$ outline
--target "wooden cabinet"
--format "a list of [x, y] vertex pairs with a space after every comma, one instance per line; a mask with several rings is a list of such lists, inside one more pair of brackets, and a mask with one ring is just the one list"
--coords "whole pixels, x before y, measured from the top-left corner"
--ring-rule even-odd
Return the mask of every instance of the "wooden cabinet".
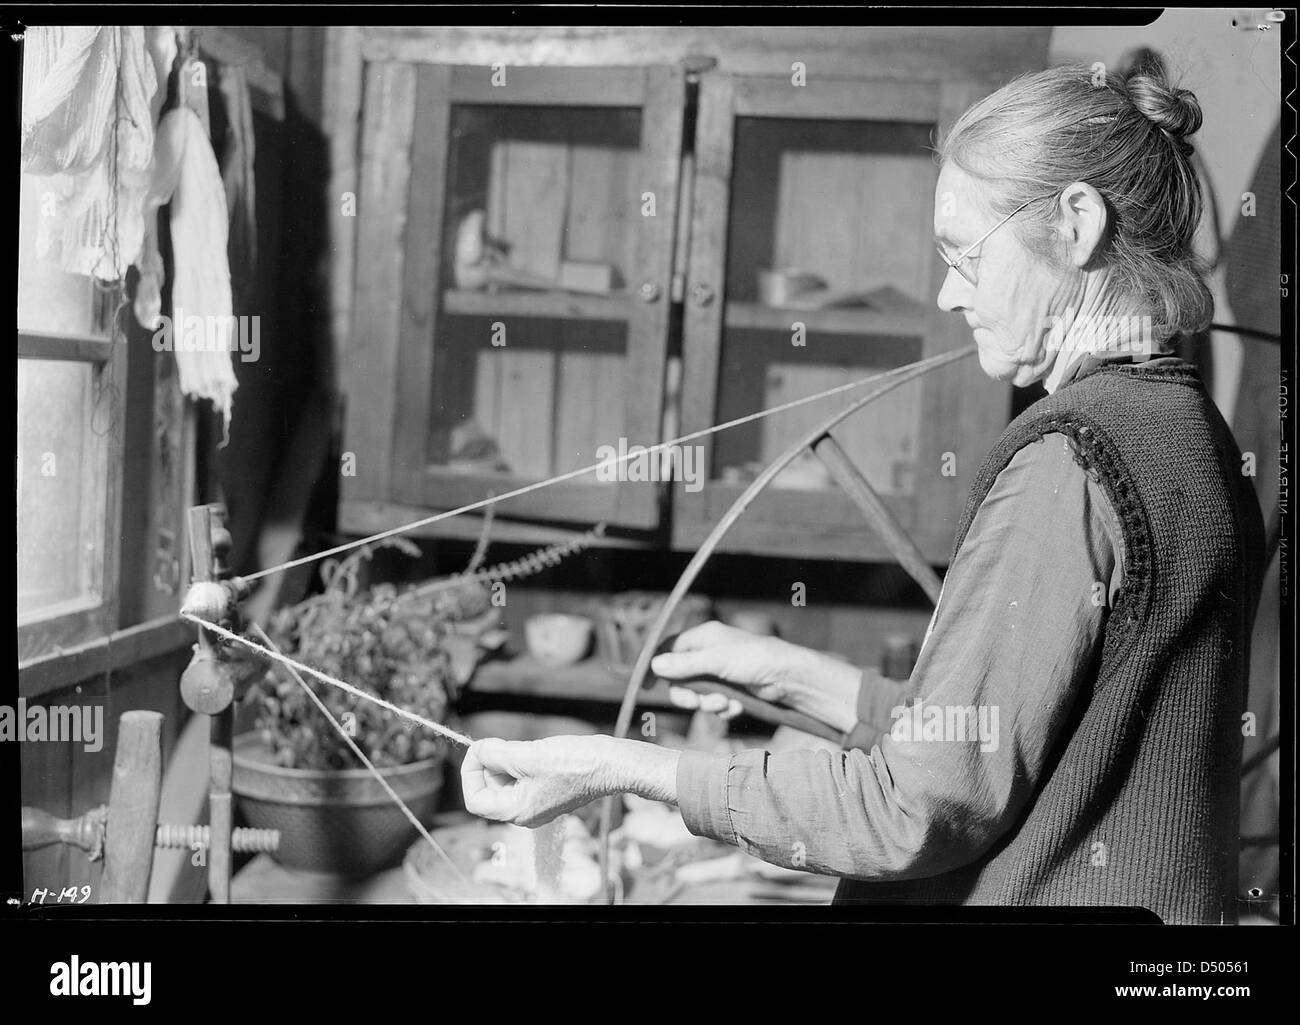
[[[590, 465], [622, 446], [648, 445], [969, 343], [964, 323], [933, 305], [945, 270], [931, 243], [935, 133], [995, 85], [987, 51], [1008, 43], [959, 32], [881, 29], [798, 30], [802, 45], [821, 37], [827, 59], [801, 71], [783, 50], [781, 34], [726, 33], [643, 29], [613, 63], [607, 39], [558, 48], [556, 30], [519, 29], [492, 59], [470, 29], [423, 30], [413, 39], [378, 29], [363, 32], [352, 328], [340, 349], [347, 408], [341, 525], [364, 534]], [[970, 475], [1010, 413], [1010, 390], [985, 378], [971, 359], [905, 386], [847, 420], [835, 434], [933, 562], [944, 563]], [[498, 512], [522, 540], [605, 521], [623, 541], [693, 549], [752, 476], [847, 394], [703, 439], [699, 479], [604, 481], [590, 473], [500, 504]], [[812, 461], [792, 466], [729, 534], [724, 547], [749, 552], [872, 560], [888, 557], [847, 500]], [[1043, 62], [1047, 33], [1024, 29], [1022, 47], [1003, 56], [1007, 75]], [[428, 531], [462, 536], [473, 527], [453, 517]], [[860, 60], [850, 60], [837, 33], [858, 33]]]
[[[689, 432], [969, 344], [969, 333], [961, 318], [938, 310], [934, 302], [946, 269], [933, 245], [932, 210], [937, 169], [931, 148], [939, 127], [961, 112], [972, 86], [942, 81], [866, 79], [820, 80], [815, 87], [793, 87], [789, 77], [711, 76], [701, 82], [684, 347], [683, 427]], [[842, 447], [933, 562], [946, 562], [958, 511], [972, 472], [1008, 417], [1010, 390], [983, 377], [973, 360], [949, 366], [890, 393], [842, 423], [834, 432]], [[783, 472], [722, 541], [723, 550], [866, 559], [889, 558], [852, 503], [812, 453]], [[712, 436], [705, 444], [707, 480], [698, 491], [674, 487], [673, 545], [694, 549], [757, 473], [841, 405], [861, 394], [855, 390]], [[786, 299], [762, 279], [775, 271], [818, 279], [819, 288]]]
[[[358, 444], [356, 492], [423, 508], [453, 508], [592, 464], [600, 445], [658, 436], [669, 323], [671, 261], [684, 90], [682, 71], [672, 68], [509, 69], [377, 63], [367, 71], [356, 315], [358, 342], [376, 357], [369, 388], [349, 391], [349, 445]], [[514, 500], [500, 511], [511, 516], [651, 528], [659, 516], [654, 490], [587, 476]], [[573, 279], [583, 291], [561, 289]]]

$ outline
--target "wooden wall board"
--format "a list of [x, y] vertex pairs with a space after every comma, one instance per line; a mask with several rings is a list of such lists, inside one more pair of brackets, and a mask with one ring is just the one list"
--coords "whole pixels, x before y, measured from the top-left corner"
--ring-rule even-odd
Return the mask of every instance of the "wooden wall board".
[[389, 451], [391, 477], [400, 491], [410, 476], [421, 472], [428, 461], [424, 432], [416, 425], [429, 423], [430, 384], [435, 355], [433, 344], [441, 269], [444, 199], [440, 188], [447, 172], [450, 111], [447, 94], [451, 73], [449, 68], [424, 66], [415, 71], [413, 112], [402, 112], [402, 127], [411, 119], [410, 136], [398, 145], [410, 145], [406, 179], [400, 186], [406, 197], [398, 216], [405, 222], [402, 231], [401, 290], [398, 299], [396, 338], [390, 340], [397, 378], [392, 384], [397, 399], [391, 422], [392, 438]]
[[557, 115], [549, 110], [534, 114], [545, 124], [553, 124], [556, 138], [542, 140], [500, 139], [492, 145], [487, 214], [487, 226], [490, 234], [510, 245], [508, 259], [511, 266], [549, 280], [558, 280], [559, 266], [564, 247], [564, 233], [568, 208], [570, 161], [571, 152]]
[[635, 266], [636, 242], [639, 225], [640, 190], [637, 186], [640, 173], [640, 160], [635, 148], [606, 146], [575, 142], [570, 147], [570, 174], [563, 251], [564, 259], [611, 264], [624, 287]]
[[920, 302], [926, 298], [932, 256], [930, 214], [935, 169], [927, 155], [786, 152], [782, 155], [774, 256], [775, 266], [802, 268], [821, 275], [834, 290], [865, 291], [889, 285]]
[[355, 454], [356, 476], [342, 476], [340, 485], [344, 498], [389, 494], [391, 460], [394, 449], [394, 386], [397, 380], [398, 340], [401, 331], [406, 189], [410, 176], [410, 146], [414, 128], [416, 74], [411, 64], [372, 63], [366, 68], [365, 89], [367, 97], [361, 135], [361, 189], [358, 199], [358, 216], [367, 227], [358, 235], [352, 344], [347, 348], [340, 368], [347, 401], [346, 450]]
[[[71, 746], [65, 744], [25, 742], [19, 744], [20, 798], [23, 805], [37, 807], [59, 818], [69, 818], [87, 809], [73, 809]], [[64, 844], [56, 844], [37, 850], [23, 853], [23, 877], [24, 899], [30, 900], [36, 888], [52, 889], [56, 897], [59, 889], [69, 884], [72, 853]], [[41, 703], [59, 704], [66, 703], [66, 690], [42, 699]]]
[[558, 354], [553, 473], [560, 474], [598, 461], [597, 449], [602, 445], [618, 446], [618, 440], [625, 435], [624, 391], [626, 387], [626, 364], [625, 343], [616, 336], [626, 330], [611, 335], [607, 325], [571, 321], [563, 327], [563, 344]]
[[[903, 387], [886, 395], [842, 422], [832, 433], [879, 494], [910, 494], [910, 475], [899, 470], [916, 456], [920, 426], [919, 389]], [[806, 360], [768, 364], [766, 405], [773, 406], [864, 377], [864, 367], [817, 364]], [[820, 403], [799, 407], [763, 422], [763, 445], [759, 460], [767, 465], [835, 410], [850, 405], [854, 397], [851, 392]]]
[[1009, 76], [1044, 66], [1051, 26], [982, 26], [940, 27], [920, 25], [876, 26], [845, 25], [771, 28], [764, 26], [664, 26], [660, 27], [542, 26], [366, 26], [363, 51], [370, 60], [405, 60], [436, 63], [521, 66], [541, 68], [673, 64], [692, 58], [715, 57], [719, 71], [739, 74], [780, 75], [789, 78], [793, 62], [817, 54], [810, 71], [812, 75], [853, 77], [864, 75], [933, 81], [949, 77]]
[[551, 474], [555, 392], [553, 386], [556, 364], [555, 352], [549, 349], [505, 347], [485, 348], [478, 351], [474, 406], [475, 420], [492, 437], [511, 473], [528, 478], [542, 478]]

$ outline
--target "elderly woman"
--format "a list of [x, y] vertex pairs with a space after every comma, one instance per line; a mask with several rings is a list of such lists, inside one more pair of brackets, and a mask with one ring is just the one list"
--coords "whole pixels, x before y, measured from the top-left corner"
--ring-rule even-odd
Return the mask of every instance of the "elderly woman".
[[1263, 543], [1261, 514], [1233, 438], [1191, 366], [1165, 353], [1167, 342], [1207, 324], [1213, 307], [1192, 249], [1202, 203], [1186, 140], [1202, 122], [1195, 96], [1155, 76], [1116, 77], [1090, 67], [1059, 67], [1019, 78], [969, 109], [941, 142], [934, 222], [939, 249], [950, 268], [937, 304], [968, 321], [986, 375], [1021, 387], [1041, 381], [1048, 393], [1009, 425], [978, 471], [957, 530], [953, 558], [913, 676], [903, 689], [830, 656], [711, 623], [686, 633], [652, 667], [670, 681], [712, 674], [810, 714], [846, 733], [844, 750], [708, 755], [604, 737], [560, 737], [523, 744], [484, 739], [470, 749], [462, 770], [467, 807], [479, 815], [534, 826], [605, 795], [629, 792], [678, 805], [689, 829], [777, 864], [842, 877], [837, 902], [885, 901], [980, 904], [1140, 906], [1171, 922], [1233, 921], [1242, 710]]

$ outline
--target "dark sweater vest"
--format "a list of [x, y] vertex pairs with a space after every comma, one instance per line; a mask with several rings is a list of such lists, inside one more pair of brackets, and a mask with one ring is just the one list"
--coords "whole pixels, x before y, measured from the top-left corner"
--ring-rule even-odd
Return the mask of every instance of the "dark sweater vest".
[[975, 477], [956, 534], [956, 552], [996, 477], [1021, 448], [1055, 431], [1068, 437], [1077, 460], [1106, 491], [1123, 531], [1124, 580], [1104, 628], [1099, 661], [1086, 680], [1035, 793], [1018, 821], [976, 862], [928, 879], [881, 883], [843, 880], [835, 902], [950, 903], [981, 905], [1134, 906], [1152, 910], [1166, 923], [1235, 921], [1240, 765], [1251, 630], [1260, 588], [1264, 545], [1261, 513], [1237, 445], [1193, 368], [1176, 358], [1143, 363], [1104, 363], [1031, 406], [1008, 427]]

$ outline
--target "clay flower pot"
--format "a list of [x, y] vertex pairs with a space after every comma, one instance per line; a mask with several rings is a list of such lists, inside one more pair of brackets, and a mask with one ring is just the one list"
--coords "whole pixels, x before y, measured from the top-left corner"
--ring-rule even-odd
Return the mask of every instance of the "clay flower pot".
[[[307, 770], [275, 766], [258, 734], [248, 733], [236, 738], [233, 756], [233, 786], [243, 817], [251, 827], [280, 830], [281, 843], [273, 857], [285, 867], [361, 877], [397, 865], [418, 832], [367, 769]], [[443, 755], [378, 771], [422, 823], [427, 825], [433, 816], [443, 783]]]

